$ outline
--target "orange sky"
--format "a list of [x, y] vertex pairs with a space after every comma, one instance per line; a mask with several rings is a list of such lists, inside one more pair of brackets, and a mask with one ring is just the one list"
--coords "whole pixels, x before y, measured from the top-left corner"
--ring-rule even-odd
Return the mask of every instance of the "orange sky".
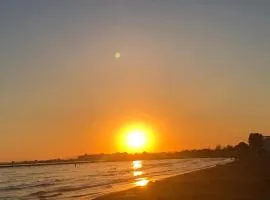
[[[13, 160], [64, 158], [86, 153], [110, 153], [118, 151], [119, 147], [115, 141], [115, 131], [129, 123], [141, 122], [153, 127], [155, 138], [155, 151], [172, 151], [195, 148], [213, 147], [217, 145], [235, 144], [246, 139], [250, 131], [269, 132], [270, 106], [269, 55], [270, 15], [265, 6], [240, 5], [224, 3], [220, 4], [180, 3], [176, 1], [117, 1], [91, 1], [83, 3], [38, 3], [4, 3], [0, 7], [0, 93], [0, 161]], [[121, 53], [121, 59], [113, 58], [116, 51]]]

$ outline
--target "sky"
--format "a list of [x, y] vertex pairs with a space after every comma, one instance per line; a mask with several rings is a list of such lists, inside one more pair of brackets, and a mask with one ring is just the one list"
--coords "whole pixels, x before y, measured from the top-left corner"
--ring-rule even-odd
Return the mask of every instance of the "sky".
[[[270, 3], [262, 1], [230, 1], [140, 0], [46, 1], [36, 1], [2, 0], [0, 6], [0, 161], [33, 159], [66, 158], [86, 153], [111, 153], [119, 150], [114, 139], [118, 129], [129, 123], [144, 123], [153, 128], [156, 142], [153, 151], [175, 151], [196, 148], [214, 147], [218, 144], [225, 145], [247, 140], [249, 132], [270, 133], [270, 89], [270, 12]], [[114, 59], [115, 52], [120, 52], [122, 58]]]

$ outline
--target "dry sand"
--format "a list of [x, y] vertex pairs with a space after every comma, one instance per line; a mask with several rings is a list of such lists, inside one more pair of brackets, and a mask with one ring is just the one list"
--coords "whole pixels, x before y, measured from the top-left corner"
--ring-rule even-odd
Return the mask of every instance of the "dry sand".
[[102, 197], [97, 198], [97, 200], [133, 200], [137, 199], [148, 200], [172, 200], [176, 199], [183, 200], [254, 200], [270, 200], [270, 162], [262, 161], [260, 162], [237, 162], [213, 168], [173, 177], [153, 183], [150, 183], [146, 186], [142, 187], [138, 187], [124, 191], [110, 194]]

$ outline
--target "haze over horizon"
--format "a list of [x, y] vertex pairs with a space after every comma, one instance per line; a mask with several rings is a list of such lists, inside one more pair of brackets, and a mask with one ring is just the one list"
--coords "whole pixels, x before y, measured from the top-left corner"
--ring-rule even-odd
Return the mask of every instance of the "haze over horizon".
[[250, 131], [270, 133], [270, 125], [268, 121], [270, 117], [270, 78], [270, 24], [270, 4], [266, 1], [239, 3], [228, 3], [224, 0], [210, 1], [155, 1], [145, 0], [131, 1], [127, 0], [75, 1], [0, 1], [0, 161], [37, 159], [62, 158], [88, 153], [112, 153], [121, 150], [116, 140], [119, 129], [130, 124], [142, 123], [151, 128], [155, 143], [150, 150], [158, 152], [197, 148], [212, 147], [218, 145], [234, 144], [246, 140]]

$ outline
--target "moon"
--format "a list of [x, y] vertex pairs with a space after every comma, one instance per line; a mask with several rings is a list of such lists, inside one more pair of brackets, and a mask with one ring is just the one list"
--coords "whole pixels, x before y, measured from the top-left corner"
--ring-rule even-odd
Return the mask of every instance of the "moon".
[[115, 59], [120, 59], [121, 55], [120, 52], [116, 52], [114, 55]]

